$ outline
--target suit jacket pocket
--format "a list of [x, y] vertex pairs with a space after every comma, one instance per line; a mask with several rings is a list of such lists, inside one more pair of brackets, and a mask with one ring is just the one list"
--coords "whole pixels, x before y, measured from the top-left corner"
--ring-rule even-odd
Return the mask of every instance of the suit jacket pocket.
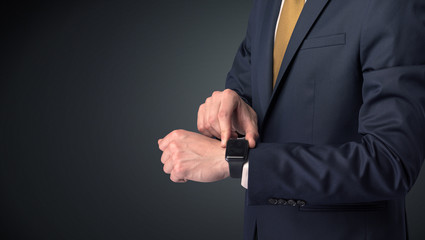
[[381, 201], [377, 202], [361, 203], [345, 204], [323, 205], [307, 205], [300, 207], [299, 208], [300, 211], [311, 212], [363, 212], [378, 211], [384, 209], [386, 206], [386, 201]]
[[338, 34], [325, 36], [314, 37], [305, 39], [303, 43], [300, 48], [301, 50], [305, 49], [316, 48], [326, 47], [338, 45], [345, 45], [346, 41], [346, 34], [344, 33], [340, 33], [342, 34]]

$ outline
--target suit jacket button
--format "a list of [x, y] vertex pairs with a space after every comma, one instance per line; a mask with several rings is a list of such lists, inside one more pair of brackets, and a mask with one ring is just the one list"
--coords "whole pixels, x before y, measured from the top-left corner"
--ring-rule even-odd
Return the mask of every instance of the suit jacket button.
[[293, 200], [291, 199], [287, 201], [288, 204], [292, 206], [296, 206], [297, 203]]
[[278, 204], [281, 205], [287, 205], [287, 201], [284, 199], [278, 199]]
[[302, 206], [301, 207], [306, 205], [306, 202], [302, 200], [298, 200], [297, 203], [298, 206]]
[[270, 204], [274, 205], [278, 204], [278, 200], [274, 198], [271, 198], [268, 200]]

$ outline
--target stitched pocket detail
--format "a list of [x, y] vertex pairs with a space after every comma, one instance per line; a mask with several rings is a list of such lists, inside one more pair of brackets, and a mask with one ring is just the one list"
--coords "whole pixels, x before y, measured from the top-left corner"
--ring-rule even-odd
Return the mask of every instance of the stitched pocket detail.
[[330, 35], [326, 36], [314, 37], [305, 39], [303, 43], [300, 48], [301, 50], [305, 49], [318, 48], [334, 46], [339, 45], [345, 45], [346, 43], [346, 36], [345, 32], [340, 34]]
[[299, 211], [314, 212], [363, 212], [378, 211], [386, 208], [386, 201], [380, 201], [378, 202], [363, 203], [345, 204], [323, 205], [310, 205], [308, 204], [299, 208]]

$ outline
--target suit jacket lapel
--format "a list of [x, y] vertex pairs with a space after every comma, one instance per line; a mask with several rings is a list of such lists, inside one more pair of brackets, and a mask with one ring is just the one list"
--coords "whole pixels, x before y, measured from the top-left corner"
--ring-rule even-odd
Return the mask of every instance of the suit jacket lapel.
[[305, 38], [310, 29], [323, 9], [327, 5], [328, 0], [307, 0], [307, 1], [297, 23], [292, 35], [283, 59], [282, 63], [277, 79], [275, 88], [273, 90], [272, 99], [283, 82], [282, 79], [288, 69], [288, 67], [301, 44]]
[[[303, 41], [316, 20], [329, 0], [307, 0], [305, 5], [294, 30], [289, 43], [283, 59], [279, 74], [277, 79], [275, 88], [273, 90], [268, 102], [264, 116], [260, 119], [261, 121], [260, 130], [270, 111], [271, 106], [274, 99], [282, 87], [284, 83], [283, 77], [285, 76], [289, 66]], [[271, 50], [267, 49], [267, 51], [270, 51], [270, 64], [268, 61], [268, 65], [270, 72], [270, 76], [272, 76], [272, 66], [274, 39], [274, 27], [273, 29], [272, 40], [266, 38], [267, 42], [261, 42], [261, 44], [268, 44]], [[264, 90], [267, 95], [265, 96], [270, 96], [266, 89], [263, 88], [269, 85], [271, 89], [271, 77], [266, 79], [270, 81], [270, 82], [264, 84], [262, 88], [259, 87], [259, 91]], [[269, 24], [275, 27], [276, 23], [272, 24]], [[273, 19], [277, 22], [277, 17]], [[278, 10], [278, 15], [279, 11], [279, 6], [277, 6]], [[280, 3], [282, 1], [276, 1]]]
[[261, 24], [261, 31], [259, 35], [258, 54], [258, 64], [256, 76], [257, 81], [253, 82], [257, 85], [252, 89], [257, 89], [261, 108], [262, 112], [257, 112], [260, 123], [264, 116], [268, 106], [272, 93], [272, 79], [273, 53], [274, 39], [276, 23], [280, 10], [281, 0], [272, 0], [266, 2], [265, 9], [264, 14], [265, 12], [264, 20]]

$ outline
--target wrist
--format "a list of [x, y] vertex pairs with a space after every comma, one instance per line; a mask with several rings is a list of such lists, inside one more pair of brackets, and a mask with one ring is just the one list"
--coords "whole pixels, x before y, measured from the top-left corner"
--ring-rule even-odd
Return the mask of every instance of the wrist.
[[228, 178], [230, 176], [229, 165], [225, 158], [226, 149], [221, 147], [220, 148], [220, 152], [218, 160], [219, 160], [219, 164], [220, 170], [223, 174], [223, 179]]
[[225, 160], [224, 155], [223, 153], [223, 157], [221, 161], [222, 165], [221, 163], [221, 168], [224, 175], [224, 178], [226, 178], [230, 177], [230, 173], [229, 166], [228, 162]]

